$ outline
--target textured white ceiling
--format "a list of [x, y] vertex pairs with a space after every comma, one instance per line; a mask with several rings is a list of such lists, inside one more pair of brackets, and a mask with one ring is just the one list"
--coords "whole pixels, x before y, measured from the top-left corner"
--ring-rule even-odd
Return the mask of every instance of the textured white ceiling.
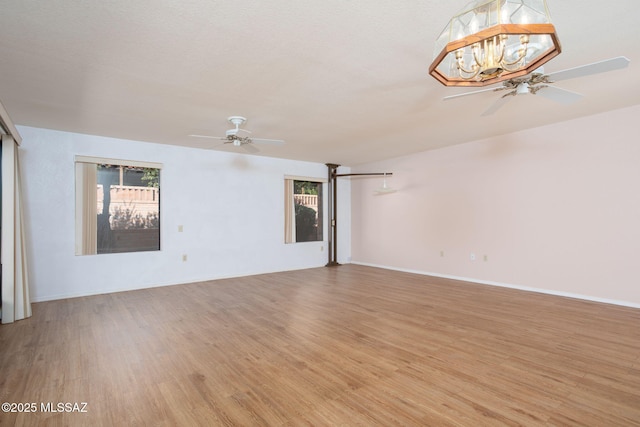
[[285, 146], [260, 146], [260, 155], [354, 165], [543, 125], [640, 103], [639, 69], [640, 65], [640, 2], [634, 0], [607, 2], [592, 0], [547, 0], [564, 52], [544, 66], [547, 73], [623, 55], [632, 60], [628, 69], [561, 82], [556, 85], [586, 95], [579, 102], [568, 107], [534, 95], [518, 97], [489, 118], [479, 116], [500, 94], [489, 92], [443, 103], [442, 97], [466, 91], [460, 88], [446, 88], [428, 75], [435, 39], [451, 16], [468, 1], [390, 0], [261, 1], [172, 0], [59, 0], [37, 1], [0, 0], [0, 98], [16, 124], [137, 140], [224, 150], [234, 147], [216, 146], [216, 141], [191, 138], [189, 134], [223, 135], [230, 126], [226, 119], [230, 115], [245, 115], [255, 138], [286, 139]]

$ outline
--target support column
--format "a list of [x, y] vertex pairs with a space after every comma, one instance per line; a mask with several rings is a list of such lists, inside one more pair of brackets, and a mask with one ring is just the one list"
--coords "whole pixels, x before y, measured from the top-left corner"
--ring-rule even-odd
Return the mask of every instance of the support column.
[[329, 267], [341, 265], [337, 261], [337, 189], [336, 170], [341, 165], [327, 163], [328, 171], [328, 194], [329, 192], [328, 202], [330, 226], [328, 241], [328, 262], [325, 266]]

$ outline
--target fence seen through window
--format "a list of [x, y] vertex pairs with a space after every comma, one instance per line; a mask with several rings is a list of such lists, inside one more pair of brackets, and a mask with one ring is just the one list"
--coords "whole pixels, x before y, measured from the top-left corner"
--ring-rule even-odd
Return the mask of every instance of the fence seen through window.
[[293, 179], [285, 179], [285, 243], [319, 241], [323, 241], [323, 209], [322, 190], [323, 186], [322, 182], [297, 180]]
[[83, 255], [123, 252], [160, 251], [160, 168], [121, 164], [76, 162], [76, 227], [78, 235], [76, 241], [76, 254]]

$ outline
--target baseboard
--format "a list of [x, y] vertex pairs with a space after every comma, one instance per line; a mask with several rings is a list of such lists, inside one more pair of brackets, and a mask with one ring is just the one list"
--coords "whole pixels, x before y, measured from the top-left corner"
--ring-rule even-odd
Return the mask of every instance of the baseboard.
[[436, 277], [487, 285], [508, 288], [525, 291], [577, 299], [634, 308], [640, 308], [640, 304], [631, 302], [602, 298], [579, 294], [570, 293], [561, 291], [550, 290], [524, 286], [491, 281], [481, 280], [473, 278], [456, 276], [417, 270], [400, 268], [356, 261], [351, 261], [351, 264], [379, 268], [389, 270]]

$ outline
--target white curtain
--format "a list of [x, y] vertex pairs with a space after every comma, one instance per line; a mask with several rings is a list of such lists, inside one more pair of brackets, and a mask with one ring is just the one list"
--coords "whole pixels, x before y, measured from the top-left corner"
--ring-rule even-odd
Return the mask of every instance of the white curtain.
[[294, 179], [285, 179], [285, 243], [296, 243], [296, 227], [295, 214], [294, 191]]
[[90, 255], [97, 254], [97, 164], [76, 162], [76, 255]]
[[32, 316], [28, 279], [23, 214], [18, 146], [11, 135], [2, 135], [2, 240], [1, 262], [2, 266], [2, 323], [10, 323]]

